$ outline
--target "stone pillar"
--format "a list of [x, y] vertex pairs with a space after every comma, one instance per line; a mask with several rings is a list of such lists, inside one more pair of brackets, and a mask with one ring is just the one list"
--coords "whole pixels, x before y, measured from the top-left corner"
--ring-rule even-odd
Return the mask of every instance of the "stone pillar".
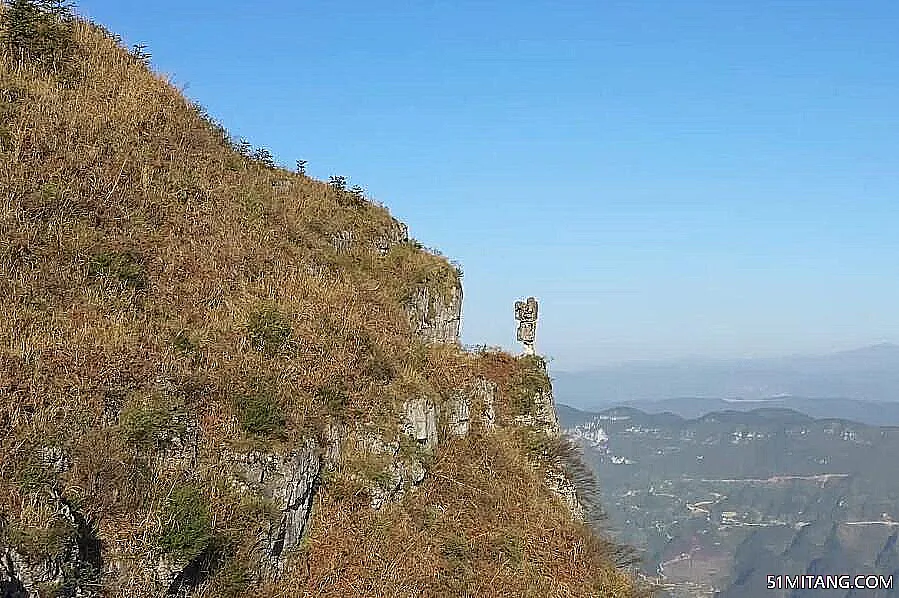
[[523, 351], [525, 355], [534, 355], [536, 351], [534, 347], [538, 314], [538, 303], [534, 297], [530, 297], [525, 301], [515, 301], [515, 317], [518, 322], [517, 336], [517, 340], [523, 344]]

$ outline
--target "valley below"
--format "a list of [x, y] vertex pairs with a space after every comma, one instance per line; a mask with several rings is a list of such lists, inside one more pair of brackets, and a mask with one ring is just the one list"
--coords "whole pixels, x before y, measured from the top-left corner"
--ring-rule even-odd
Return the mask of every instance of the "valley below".
[[759, 409], [747, 412], [719, 411], [691, 420], [669, 413], [649, 414], [633, 408], [619, 407], [591, 413], [561, 407], [560, 416], [569, 435], [584, 449], [585, 461], [597, 477], [609, 528], [618, 539], [638, 549], [643, 573], [660, 583], [660, 596], [678, 597], [831, 596], [898, 596], [897, 588], [865, 591], [768, 589], [768, 575], [879, 575], [899, 577], [899, 462], [899, 428], [868, 425], [840, 419], [816, 419], [788, 409]]

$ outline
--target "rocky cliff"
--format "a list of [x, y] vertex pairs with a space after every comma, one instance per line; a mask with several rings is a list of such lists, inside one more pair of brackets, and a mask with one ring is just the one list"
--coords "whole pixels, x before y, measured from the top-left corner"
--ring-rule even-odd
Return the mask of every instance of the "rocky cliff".
[[[0, 428], [0, 555], [0, 597], [46, 596], [631, 596], [636, 590], [630, 576], [615, 565], [615, 548], [585, 524], [561, 443], [545, 364], [537, 357], [515, 357], [499, 351], [466, 352], [458, 344], [462, 290], [457, 268], [408, 237], [407, 227], [339, 179], [327, 184], [275, 167], [266, 151], [232, 141], [225, 130], [99, 26], [47, 13], [54, 27], [37, 28], [35, 35], [70, 36], [51, 61], [40, 59], [48, 47], [7, 35], [0, 65], [0, 153], [3, 165], [0, 221]], [[17, 13], [6, 8], [2, 23], [8, 32]]]

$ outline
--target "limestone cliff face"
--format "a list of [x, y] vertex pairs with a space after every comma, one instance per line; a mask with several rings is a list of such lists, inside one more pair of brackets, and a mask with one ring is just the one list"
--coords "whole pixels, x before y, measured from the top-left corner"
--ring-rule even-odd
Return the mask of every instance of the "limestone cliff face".
[[260, 547], [264, 562], [271, 570], [278, 571], [283, 564], [283, 557], [299, 547], [308, 522], [314, 497], [320, 483], [323, 464], [320, 447], [311, 441], [285, 454], [258, 452], [231, 455], [232, 472], [244, 483], [246, 491], [265, 497], [277, 511], [277, 518], [266, 534], [260, 538]]
[[[516, 424], [532, 426], [539, 430], [549, 438], [558, 439], [562, 438], [562, 432], [555, 406], [553, 389], [550, 383], [546, 388], [534, 392], [533, 402], [534, 406], [533, 415], [519, 416], [516, 420]], [[552, 491], [558, 495], [574, 517], [582, 522], [585, 518], [585, 509], [578, 497], [575, 485], [568, 477], [561, 465], [547, 471], [546, 483]], [[545, 362], [538, 360], [539, 366], [546, 376]]]
[[47, 500], [46, 508], [52, 510], [54, 526], [50, 531], [56, 534], [53, 549], [50, 553], [35, 554], [27, 548], [0, 545], [0, 595], [4, 598], [26, 598], [42, 596], [41, 590], [52, 587], [67, 589], [70, 593], [65, 595], [77, 598], [96, 595], [92, 588], [98, 585], [103, 566], [100, 543], [91, 527], [76, 509], [55, 492]]
[[457, 283], [447, 294], [442, 294], [427, 286], [420, 286], [409, 301], [408, 308], [410, 324], [414, 332], [426, 342], [445, 343], [455, 344], [459, 342], [462, 306], [462, 288]]
[[[299, 550], [310, 525], [311, 508], [329, 470], [335, 468], [349, 449], [383, 459], [381, 473], [362, 482], [373, 509], [380, 509], [428, 482], [428, 467], [422, 459], [401, 451], [401, 442], [389, 441], [377, 434], [345, 424], [331, 427], [323, 442], [309, 439], [283, 451], [223, 452], [220, 459], [222, 480], [248, 497], [261, 497], [275, 512], [271, 525], [259, 535], [254, 558], [266, 576], [277, 579], [287, 557]], [[499, 426], [527, 427], [548, 438], [559, 438], [560, 433], [551, 386], [532, 392], [533, 414], [501, 421], [496, 412], [497, 384], [483, 378], [475, 378], [471, 383], [452, 392], [444, 401], [425, 396], [411, 397], [404, 404], [398, 425], [399, 431], [423, 455], [436, 453], [447, 436], [467, 436], [474, 426], [489, 434]], [[21, 598], [36, 596], [48, 584], [72, 588], [71, 596], [95, 596], [91, 586], [104, 569], [99, 543], [74, 508], [57, 498], [54, 507], [69, 530], [54, 554], [37, 558], [7, 546], [0, 553], [0, 597]], [[135, 587], [154, 586], [161, 596], [182, 596], [203, 581], [211, 555], [203, 552], [181, 558], [151, 554], [140, 559], [146, 575]], [[459, 304], [453, 302], [450, 309], [421, 311], [419, 332], [425, 341], [450, 343], [457, 342]], [[561, 468], [549, 469], [545, 483], [580, 520], [584, 514], [573, 485]], [[196, 452], [196, 434], [177, 438], [163, 458], [175, 462], [193, 462]], [[120, 567], [123, 556], [110, 547], [107, 567]]]

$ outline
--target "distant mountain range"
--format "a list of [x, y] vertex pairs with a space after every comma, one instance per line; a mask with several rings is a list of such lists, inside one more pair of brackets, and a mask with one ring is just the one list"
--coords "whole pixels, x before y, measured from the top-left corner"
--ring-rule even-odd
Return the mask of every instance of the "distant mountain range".
[[[618, 407], [632, 407], [648, 413], [670, 413], [686, 419], [698, 418], [713, 412], [730, 411], [746, 412], [762, 409], [789, 409], [814, 418], [834, 418], [854, 421], [868, 425], [878, 425], [899, 426], [899, 402], [881, 402], [839, 399], [791, 397], [773, 399], [751, 400], [693, 398], [678, 398], [657, 400], [625, 401], [608, 405]], [[575, 420], [585, 412], [561, 403], [557, 406], [564, 422], [564, 414], [570, 414]]]
[[[594, 409], [626, 404], [650, 411], [671, 411], [685, 417], [697, 417], [705, 413], [725, 409], [745, 411], [763, 406], [791, 408], [815, 417], [841, 417], [874, 424], [883, 423], [899, 424], [899, 345], [879, 344], [863, 348], [824, 355], [725, 360], [697, 359], [660, 362], [634, 362], [598, 367], [588, 371], [557, 373], [554, 385], [558, 401], [581, 408]], [[882, 421], [880, 417], [888, 417], [891, 421]]]
[[583, 448], [585, 461], [597, 477], [609, 528], [620, 540], [638, 549], [643, 572], [659, 579], [659, 598], [696, 598], [702, 596], [724, 598], [799, 598], [821, 596], [888, 598], [899, 596], [899, 588], [866, 592], [770, 590], [767, 575], [856, 574], [891, 576], [899, 582], [899, 470], [895, 457], [899, 452], [899, 427], [868, 426], [836, 418], [817, 419], [783, 408], [764, 408], [747, 412], [728, 410], [687, 419], [668, 413], [648, 414], [634, 408], [620, 407], [591, 413], [560, 406], [559, 417], [568, 434]]

